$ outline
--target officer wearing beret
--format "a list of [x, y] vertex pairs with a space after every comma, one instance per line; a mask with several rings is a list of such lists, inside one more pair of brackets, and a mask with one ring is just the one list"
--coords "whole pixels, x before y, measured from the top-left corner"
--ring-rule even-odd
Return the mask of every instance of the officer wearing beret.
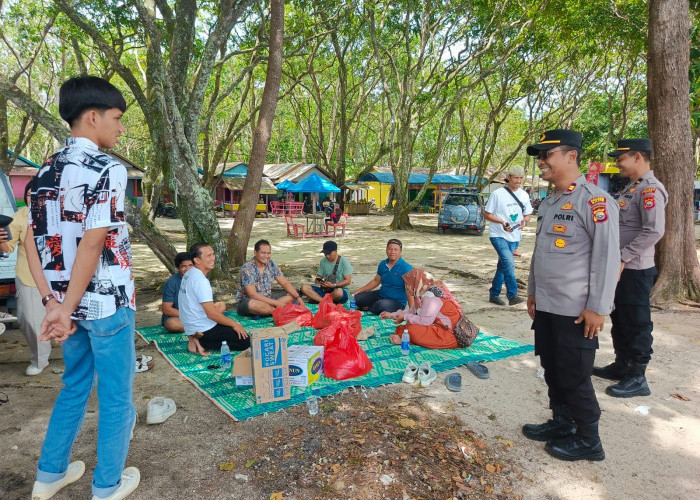
[[649, 297], [657, 271], [654, 264], [655, 245], [663, 236], [665, 229], [665, 207], [668, 199], [666, 190], [650, 169], [650, 160], [652, 145], [648, 138], [619, 140], [616, 150], [607, 154], [614, 158], [622, 176], [629, 178], [630, 182], [621, 192], [618, 198], [621, 259], [621, 273], [615, 295], [615, 309], [611, 315], [613, 344], [615, 352], [615, 361], [604, 368], [593, 368], [593, 375], [620, 382], [607, 388], [606, 393], [614, 397], [647, 396], [651, 394], [645, 376], [646, 367], [651, 358], [653, 341]]
[[538, 211], [535, 248], [530, 267], [527, 305], [535, 333], [535, 352], [543, 368], [553, 418], [543, 424], [527, 424], [523, 426], [523, 434], [530, 439], [547, 442], [546, 450], [556, 458], [567, 460], [603, 460], [605, 456], [598, 432], [600, 411], [591, 380], [591, 372], [605, 315], [612, 311], [615, 288], [620, 264], [617, 203], [606, 193], [586, 180], [579, 170], [582, 139], [581, 133], [571, 130], [557, 129], [544, 132], [538, 143], [527, 147], [527, 154], [537, 157], [542, 178], [554, 185], [554, 191], [541, 204]]

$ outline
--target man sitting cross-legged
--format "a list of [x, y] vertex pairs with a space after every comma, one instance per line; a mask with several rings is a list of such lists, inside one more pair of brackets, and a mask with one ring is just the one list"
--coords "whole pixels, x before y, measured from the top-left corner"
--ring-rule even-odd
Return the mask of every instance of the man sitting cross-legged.
[[[193, 267], [191, 258], [189, 252], [180, 252], [175, 257], [174, 262], [178, 272], [172, 275], [164, 284], [162, 290], [162, 324], [169, 332], [180, 333], [184, 333], [184, 327], [180, 319], [178, 299], [182, 278], [187, 271]], [[225, 302], [217, 302], [215, 306], [222, 314], [226, 308]]]
[[[272, 315], [273, 310], [286, 304], [294, 301], [299, 304], [303, 303], [301, 296], [288, 280], [284, 277], [280, 269], [271, 259], [271, 246], [269, 242], [263, 239], [256, 242], [254, 248], [254, 258], [242, 265], [240, 273], [237, 294], [238, 305], [237, 311], [240, 316], [268, 316]], [[281, 285], [285, 292], [272, 293], [271, 287], [273, 280]]]
[[205, 356], [209, 354], [205, 349], [220, 349], [222, 342], [226, 341], [232, 351], [241, 351], [247, 349], [250, 345], [250, 340], [246, 331], [239, 323], [224, 315], [220, 309], [213, 301], [213, 292], [207, 276], [214, 267], [216, 258], [212, 247], [205, 243], [195, 243], [190, 250], [190, 256], [194, 266], [183, 276], [178, 298], [179, 304], [180, 318], [183, 324], [185, 334], [189, 336], [188, 345], [188, 350], [193, 353], [198, 353]]
[[322, 253], [326, 256], [319, 262], [318, 275], [315, 285], [304, 284], [301, 288], [301, 292], [312, 300], [320, 302], [325, 295], [330, 294], [334, 302], [342, 304], [347, 302], [349, 295], [349, 291], [348, 287], [352, 280], [352, 275], [353, 269], [348, 259], [340, 256], [337, 250], [337, 244], [333, 241], [326, 241], [323, 246]]

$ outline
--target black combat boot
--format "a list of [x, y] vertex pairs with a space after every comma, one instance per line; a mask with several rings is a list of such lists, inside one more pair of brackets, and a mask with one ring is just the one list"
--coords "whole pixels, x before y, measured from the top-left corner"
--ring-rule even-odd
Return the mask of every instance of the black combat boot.
[[645, 377], [646, 363], [631, 363], [630, 370], [626, 376], [618, 383], [610, 386], [606, 388], [606, 393], [612, 397], [628, 398], [638, 396], [648, 396], [652, 393], [649, 388]]
[[610, 380], [622, 380], [629, 371], [629, 362], [620, 358], [616, 358], [614, 362], [604, 367], [593, 367], [592, 374], [594, 376]]
[[576, 434], [570, 437], [550, 441], [546, 444], [545, 448], [549, 454], [561, 460], [574, 461], [581, 460], [600, 461], [604, 460], [605, 455], [598, 432], [598, 421], [590, 424], [578, 424]]
[[558, 438], [562, 438], [574, 435], [576, 431], [576, 427], [574, 422], [570, 415], [567, 406], [556, 406], [552, 408], [553, 418], [542, 424], [525, 424], [522, 428], [522, 432], [527, 438], [538, 441], [547, 441]]

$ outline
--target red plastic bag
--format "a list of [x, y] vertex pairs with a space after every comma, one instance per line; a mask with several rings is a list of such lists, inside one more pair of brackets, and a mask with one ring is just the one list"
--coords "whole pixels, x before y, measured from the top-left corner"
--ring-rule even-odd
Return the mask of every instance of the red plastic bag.
[[341, 320], [346, 322], [348, 326], [348, 330], [355, 338], [362, 329], [361, 320], [362, 313], [356, 310], [354, 311], [348, 311], [344, 309], [340, 316]]
[[320, 329], [329, 326], [332, 322], [332, 314], [337, 313], [337, 306], [333, 302], [330, 294], [326, 294], [319, 303], [317, 312], [313, 318], [313, 328]]
[[316, 334], [313, 341], [314, 345], [327, 347], [334, 342], [339, 331], [341, 327], [339, 326], [341, 325], [340, 321], [335, 321], [324, 328], [320, 329]]
[[349, 331], [353, 336], [357, 336], [362, 329], [361, 322], [361, 311], [348, 311], [342, 305], [333, 303], [331, 296], [327, 293], [323, 298], [319, 304], [318, 310], [313, 319], [313, 327], [317, 329], [322, 329], [327, 327], [334, 322], [341, 320], [347, 322]]
[[296, 320], [301, 326], [311, 326], [313, 318], [312, 312], [303, 306], [291, 303], [287, 303], [285, 306], [276, 308], [272, 314], [274, 322], [276, 326], [282, 326]]
[[[364, 350], [360, 346], [355, 337], [349, 333], [347, 323], [342, 321], [337, 323], [337, 327], [335, 338], [328, 344], [324, 350], [324, 376], [338, 380], [344, 380], [361, 376], [369, 372], [372, 368], [372, 364]], [[333, 327], [334, 323], [329, 328]]]

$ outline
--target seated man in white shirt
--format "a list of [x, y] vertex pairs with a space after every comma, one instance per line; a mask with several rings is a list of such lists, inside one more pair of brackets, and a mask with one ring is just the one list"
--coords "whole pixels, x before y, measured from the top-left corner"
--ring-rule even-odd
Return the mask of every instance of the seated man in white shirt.
[[187, 271], [183, 277], [179, 293], [179, 308], [180, 318], [183, 324], [185, 333], [189, 337], [188, 344], [188, 350], [193, 353], [198, 353], [205, 356], [209, 354], [206, 349], [220, 349], [222, 342], [226, 341], [231, 351], [242, 351], [250, 347], [250, 340], [246, 331], [239, 323], [224, 315], [213, 301], [213, 294], [210, 282], [207, 278], [208, 273], [215, 267], [215, 255], [212, 247], [205, 243], [196, 243], [190, 249], [190, 253], [194, 267]]

